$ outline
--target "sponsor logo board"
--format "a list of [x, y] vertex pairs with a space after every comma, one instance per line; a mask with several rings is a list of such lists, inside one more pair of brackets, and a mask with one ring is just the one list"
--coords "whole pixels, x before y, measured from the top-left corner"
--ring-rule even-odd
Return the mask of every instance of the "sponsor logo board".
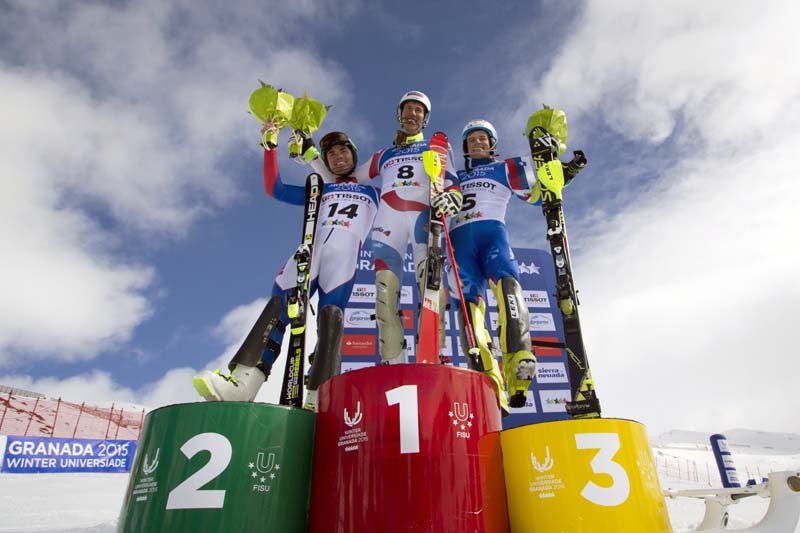
[[523, 295], [526, 303], [529, 308], [550, 308], [550, 303], [549, 296], [547, 291], [537, 290], [524, 290]]
[[566, 404], [571, 398], [571, 394], [569, 390], [557, 389], [559, 390], [540, 390], [539, 393], [543, 413], [559, 413], [566, 412]]
[[354, 284], [353, 288], [351, 292], [350, 302], [361, 303], [374, 303], [376, 299], [376, 289], [374, 284]]
[[555, 331], [556, 329], [554, 319], [552, 313], [530, 313], [530, 327], [531, 331]]
[[371, 329], [375, 327], [375, 321], [372, 317], [373, 311], [368, 309], [346, 308], [344, 314], [344, 328], [366, 328]]
[[555, 363], [539, 362], [537, 366], [537, 372], [536, 383], [568, 383], [568, 377], [564, 363]]
[[357, 356], [367, 356], [374, 357], [376, 354], [376, 337], [372, 334], [352, 334], [348, 333], [343, 335], [342, 348], [342, 355]]

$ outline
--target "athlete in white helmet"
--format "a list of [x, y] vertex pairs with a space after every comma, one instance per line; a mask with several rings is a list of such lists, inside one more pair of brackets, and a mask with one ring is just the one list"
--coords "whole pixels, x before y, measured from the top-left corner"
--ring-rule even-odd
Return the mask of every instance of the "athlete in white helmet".
[[[342, 314], [351, 294], [360, 246], [369, 233], [377, 208], [378, 198], [374, 187], [356, 183], [353, 173], [357, 163], [357, 149], [345, 132], [330, 132], [321, 138], [319, 145], [321, 158], [315, 158], [316, 148], [307, 136], [303, 148], [304, 158], [325, 180], [320, 204], [316, 239], [310, 269], [310, 296], [319, 290], [318, 342], [308, 382], [304, 408], [314, 410], [316, 402], [316, 390], [321, 383], [339, 373], [343, 322]], [[270, 373], [271, 367], [280, 352], [285, 326], [288, 322], [287, 295], [297, 284], [296, 262], [293, 255], [278, 272], [272, 291], [273, 298], [259, 320], [267, 321], [276, 317], [264, 314], [277, 314], [277, 325], [271, 329], [268, 339], [263, 339], [263, 326], [257, 332], [258, 350], [248, 349], [248, 339], [229, 364], [230, 375], [206, 371], [193, 378], [193, 385], [201, 396], [211, 401], [252, 401]], [[305, 204], [305, 187], [286, 184], [280, 179], [275, 148], [265, 147], [263, 169], [265, 191], [268, 196], [292, 204], [301, 205]], [[274, 127], [268, 123], [265, 128]]]
[[[409, 91], [402, 96], [397, 106], [396, 117], [400, 126], [395, 136], [393, 145], [377, 152], [355, 172], [360, 181], [381, 176], [381, 190], [380, 203], [372, 231], [373, 249], [377, 290], [376, 312], [379, 329], [379, 350], [383, 364], [407, 363], [403, 327], [399, 313], [399, 302], [404, 260], [408, 244], [411, 243], [418, 284], [422, 288], [427, 248], [427, 228], [431, 204], [449, 216], [458, 213], [461, 203], [461, 195], [452, 161], [452, 152], [449, 148], [444, 191], [431, 201], [430, 194], [430, 178], [424, 170], [422, 153], [430, 149], [429, 141], [424, 139], [423, 131], [430, 117], [431, 105], [429, 98], [421, 91]], [[440, 295], [440, 350], [444, 340], [444, 314], [446, 295], [442, 289]]]
[[[457, 313], [460, 325], [462, 347], [467, 348], [464, 323], [465, 316], [471, 322], [480, 354], [480, 361], [473, 361], [467, 356], [469, 367], [487, 373], [496, 383], [503, 408], [524, 406], [528, 389], [535, 375], [536, 360], [532, 351], [528, 309], [520, 287], [518, 267], [511, 248], [505, 223], [505, 216], [508, 200], [515, 195], [532, 204], [541, 204], [533, 161], [526, 157], [519, 157], [497, 160], [497, 132], [487, 120], [477, 119], [466, 123], [462, 134], [465, 170], [457, 172], [464, 200], [459, 214], [450, 221], [449, 228], [456, 262], [462, 283], [465, 302], [461, 302], [461, 312]], [[498, 335], [503, 356], [503, 369], [509, 399], [507, 404], [503, 392], [503, 379], [492, 353], [491, 338], [486, 330], [484, 294], [488, 284], [496, 297], [499, 317]], [[451, 274], [449, 287], [455, 287]], [[451, 295], [458, 299], [458, 294], [451, 290]]]

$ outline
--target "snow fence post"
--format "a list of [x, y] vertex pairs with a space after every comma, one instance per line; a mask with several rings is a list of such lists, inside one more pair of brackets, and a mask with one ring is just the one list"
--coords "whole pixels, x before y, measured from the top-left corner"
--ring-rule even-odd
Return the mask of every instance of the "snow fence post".
[[59, 397], [58, 400], [56, 410], [54, 416], [53, 423], [51, 431], [51, 438], [54, 437], [54, 433], [57, 422], [57, 419], [60, 407], [61, 401], [61, 397]]
[[27, 436], [28, 431], [32, 422], [32, 420], [35, 414], [39, 402], [39, 398], [37, 397], [32, 411], [31, 412], [27, 426], [23, 436]]

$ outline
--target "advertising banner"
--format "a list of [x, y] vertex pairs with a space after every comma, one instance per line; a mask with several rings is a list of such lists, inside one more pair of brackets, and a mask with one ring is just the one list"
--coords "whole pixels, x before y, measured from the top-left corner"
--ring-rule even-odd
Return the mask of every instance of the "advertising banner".
[[6, 436], [5, 452], [3, 455], [0, 473], [54, 473], [77, 472], [104, 473], [130, 471], [136, 451], [137, 441], [131, 440], [78, 439], [42, 437]]
[[[530, 315], [530, 329], [538, 362], [537, 377], [528, 393], [528, 402], [524, 407], [512, 410], [512, 414], [503, 421], [504, 429], [528, 424], [569, 418], [565, 410], [566, 402], [571, 399], [566, 367], [566, 351], [556, 345], [564, 341], [561, 315], [554, 297], [555, 275], [549, 250], [514, 248], [514, 254], [519, 266], [520, 282]], [[375, 315], [375, 278], [371, 241], [366, 241], [360, 252], [354, 287], [345, 314], [342, 359], [342, 372], [368, 367], [380, 363]], [[419, 296], [415, 280], [413, 260], [409, 249], [405, 256], [400, 303], [409, 361], [415, 362], [416, 324], [419, 303]], [[454, 365], [466, 368], [467, 364], [461, 349], [455, 307], [446, 311], [446, 336], [443, 354]], [[498, 318], [497, 303], [490, 289], [484, 294], [487, 305], [487, 327], [492, 333], [499, 357]], [[537, 340], [546, 346], [536, 347]]]

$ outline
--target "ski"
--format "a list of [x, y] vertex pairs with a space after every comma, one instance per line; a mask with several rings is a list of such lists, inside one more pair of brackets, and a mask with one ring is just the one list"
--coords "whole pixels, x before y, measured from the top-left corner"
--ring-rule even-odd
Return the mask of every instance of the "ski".
[[322, 190], [322, 177], [315, 172], [306, 177], [306, 197], [304, 213], [304, 224], [301, 243], [294, 256], [297, 273], [297, 284], [287, 297], [287, 307], [290, 329], [290, 338], [284, 375], [279, 402], [279, 404], [302, 408], [303, 398], [303, 383], [305, 352], [306, 314], [310, 284], [310, 274], [320, 201]]
[[[442, 222], [431, 207], [429, 215], [428, 230], [427, 258], [422, 279], [423, 289], [419, 320], [416, 363], [440, 364], [439, 343], [439, 323], [440, 305], [439, 294], [441, 286], [443, 261], [441, 242]], [[435, 132], [430, 141], [430, 151], [423, 153], [425, 168], [431, 179], [430, 186], [430, 200], [443, 191], [449, 145], [447, 136], [442, 132]]]
[[582, 151], [575, 151], [573, 160], [563, 165], [557, 158], [560, 141], [541, 126], [535, 126], [529, 131], [528, 140], [533, 160], [541, 186], [542, 206], [547, 226], [547, 239], [550, 246], [556, 275], [556, 296], [562, 316], [566, 351], [568, 358], [568, 369], [572, 398], [566, 405], [566, 412], [576, 418], [600, 418], [600, 408], [586, 354], [578, 312], [579, 302], [575, 288], [568, 248], [568, 243], [561, 194], [564, 184], [572, 180], [588, 161]]

